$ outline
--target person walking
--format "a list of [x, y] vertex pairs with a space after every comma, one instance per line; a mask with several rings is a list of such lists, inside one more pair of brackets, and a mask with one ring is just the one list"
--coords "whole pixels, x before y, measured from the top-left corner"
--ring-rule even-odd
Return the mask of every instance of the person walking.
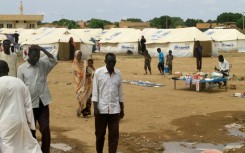
[[119, 70], [114, 68], [116, 63], [116, 58], [115, 54], [111, 53], [107, 53], [105, 56], [105, 60], [106, 66], [100, 68], [96, 70], [94, 75], [93, 84], [92, 100], [94, 104], [95, 125], [96, 145], [96, 149], [97, 153], [103, 153], [104, 141], [105, 139], [106, 129], [108, 125], [108, 139], [109, 153], [116, 153], [119, 139], [119, 120], [124, 117], [124, 106], [123, 99], [122, 82], [122, 78], [121, 74]]
[[[75, 81], [76, 91], [76, 97], [78, 101], [79, 105], [79, 107], [77, 110], [77, 117], [80, 117], [82, 113], [84, 117], [91, 114], [89, 104], [91, 107], [91, 100], [92, 88], [92, 84], [93, 66], [93, 61], [91, 58], [88, 62], [89, 67], [88, 65], [87, 67], [87, 62], [84, 60], [82, 60], [82, 52], [79, 50], [75, 52], [75, 55], [73, 63], [72, 62], [73, 76]], [[87, 107], [85, 107], [85, 103]]]
[[157, 48], [157, 52], [159, 53], [158, 59], [159, 57], [158, 69], [161, 75], [162, 73], [164, 76], [164, 54], [162, 53], [160, 48]]
[[[41, 148], [43, 153], [50, 153], [50, 142], [51, 140], [49, 122], [49, 105], [51, 101], [51, 95], [48, 88], [47, 77], [49, 73], [54, 67], [58, 62], [54, 57], [54, 56], [47, 51], [43, 48], [37, 45], [33, 45], [29, 48], [28, 53], [28, 57], [29, 57], [26, 62], [19, 66], [17, 74], [18, 78], [22, 80], [27, 86], [31, 94], [32, 105], [34, 114], [35, 123], [38, 122], [40, 129], [39, 129], [41, 133], [41, 142], [42, 140]], [[41, 51], [48, 56], [46, 58], [46, 56], [40, 59], [40, 51]], [[36, 131], [32, 130], [33, 137], [37, 138], [36, 137]]]
[[33, 113], [31, 99], [29, 90], [26, 86], [21, 80], [11, 76], [8, 76], [9, 70], [8, 64], [4, 61], [0, 59], [0, 152], [3, 153], [42, 153], [41, 149], [36, 139], [32, 135], [30, 129], [35, 130], [35, 126]]

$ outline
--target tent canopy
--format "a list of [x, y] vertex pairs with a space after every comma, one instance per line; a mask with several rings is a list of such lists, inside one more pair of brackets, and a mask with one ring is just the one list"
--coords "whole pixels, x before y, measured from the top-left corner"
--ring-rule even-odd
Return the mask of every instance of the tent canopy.
[[239, 30], [233, 29], [210, 29], [204, 32], [204, 33], [213, 40], [216, 41], [222, 41], [237, 40], [245, 40], [245, 35], [238, 31]]

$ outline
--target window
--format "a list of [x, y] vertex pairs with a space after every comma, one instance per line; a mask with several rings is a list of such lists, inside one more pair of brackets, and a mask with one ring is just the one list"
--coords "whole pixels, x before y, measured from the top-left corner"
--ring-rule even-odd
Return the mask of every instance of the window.
[[29, 28], [30, 26], [30, 29], [34, 29], [35, 28], [35, 24], [30, 24]]
[[12, 24], [7, 24], [7, 28], [12, 28]]
[[2, 24], [0, 24], [0, 28], [4, 28], [4, 25]]

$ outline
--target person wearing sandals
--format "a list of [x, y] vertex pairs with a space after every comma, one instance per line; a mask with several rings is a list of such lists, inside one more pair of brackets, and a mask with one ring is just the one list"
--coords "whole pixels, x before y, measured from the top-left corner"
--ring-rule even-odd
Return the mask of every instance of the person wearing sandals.
[[[92, 80], [94, 73], [95, 69], [93, 65], [93, 59], [89, 59], [88, 62], [88, 66], [86, 68], [86, 73], [88, 74], [86, 74], [88, 77], [87, 81], [89, 82], [88, 85], [90, 82], [92, 86]], [[91, 103], [92, 93], [91, 93], [89, 98], [86, 103], [86, 106], [82, 111], [83, 116], [91, 115]]]
[[90, 101], [90, 107], [91, 107], [91, 103], [92, 85], [92, 74], [93, 72], [90, 67], [87, 67], [87, 62], [83, 60], [82, 59], [82, 52], [79, 50], [75, 52], [74, 60], [72, 64], [73, 74], [74, 79], [76, 88], [76, 97], [78, 101], [79, 105], [79, 107], [76, 112], [78, 117], [80, 117], [82, 113], [84, 117], [91, 114], [90, 108], [86, 108], [86, 105], [89, 106], [89, 104], [85, 104], [88, 102], [86, 101]]

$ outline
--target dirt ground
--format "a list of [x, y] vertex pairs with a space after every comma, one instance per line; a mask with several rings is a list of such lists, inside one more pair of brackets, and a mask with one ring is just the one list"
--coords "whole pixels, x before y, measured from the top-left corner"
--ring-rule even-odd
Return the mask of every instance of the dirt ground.
[[[128, 153], [134, 153], [138, 152], [147, 153], [163, 152], [163, 142], [178, 141], [221, 143], [236, 142], [244, 139], [237, 137], [228, 135], [225, 125], [232, 123], [237, 123], [244, 124], [245, 118], [245, 98], [232, 97], [233, 93], [245, 91], [245, 81], [239, 81], [240, 78], [245, 76], [245, 53], [222, 53], [228, 62], [232, 64], [231, 74], [238, 76], [229, 82], [229, 84], [236, 84], [236, 90], [228, 89], [227, 91], [217, 88], [210, 91], [206, 91], [196, 92], [185, 87], [184, 82], [177, 82], [177, 89], [174, 90], [173, 81], [169, 75], [161, 76], [157, 69], [157, 58], [152, 58], [152, 75], [144, 75], [143, 63], [144, 63], [143, 57], [139, 55], [118, 55], [116, 66], [122, 73], [123, 79], [130, 80], [138, 80], [147, 81], [164, 84], [165, 86], [157, 88], [153, 87], [146, 87], [127, 84], [123, 84], [125, 108], [125, 117], [120, 122], [120, 139], [118, 149], [119, 152]], [[71, 153], [95, 153], [94, 117], [91, 116], [87, 118], [77, 117], [75, 111], [78, 106], [75, 95], [71, 69], [71, 61], [60, 61], [58, 65], [52, 70], [48, 77], [49, 88], [52, 94], [53, 101], [50, 106], [51, 117], [52, 143], [66, 143], [72, 147]], [[196, 72], [195, 58], [179, 58], [175, 57], [173, 64], [173, 71], [188, 72]], [[203, 59], [203, 72], [212, 72], [215, 65], [218, 67], [218, 61], [217, 57], [208, 57]], [[100, 67], [104, 65], [104, 54], [97, 53], [92, 55], [94, 60], [94, 64], [96, 68]], [[245, 152], [244, 147], [239, 150], [234, 150], [229, 152]], [[104, 152], [108, 151], [107, 138], [104, 147]], [[63, 152], [58, 149], [51, 152]], [[20, 63], [24, 62], [20, 60]]]

